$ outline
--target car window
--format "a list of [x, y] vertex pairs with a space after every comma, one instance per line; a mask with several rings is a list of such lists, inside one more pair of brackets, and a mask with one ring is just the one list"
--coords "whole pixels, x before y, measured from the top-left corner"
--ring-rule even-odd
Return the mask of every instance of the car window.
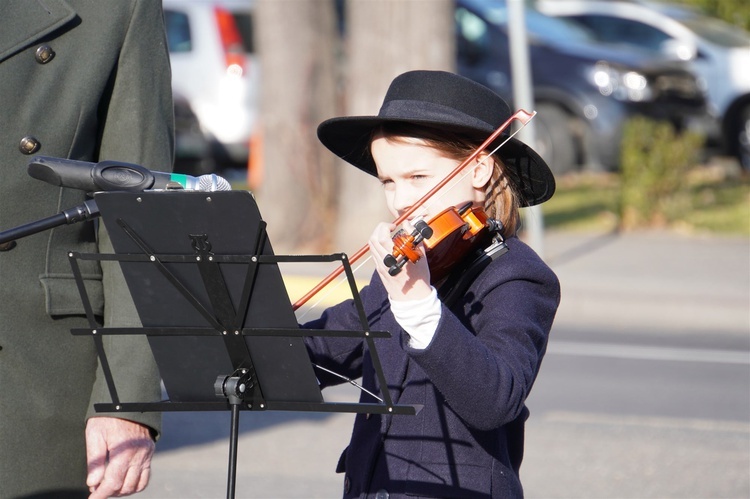
[[171, 53], [179, 53], [190, 52], [192, 49], [192, 40], [188, 16], [183, 12], [164, 9], [164, 15], [168, 46]]
[[455, 12], [456, 25], [460, 36], [468, 42], [479, 46], [483, 46], [487, 44], [488, 32], [487, 25], [482, 19], [466, 9], [458, 8]]
[[721, 21], [717, 19], [696, 17], [688, 19], [681, 19], [680, 22], [701, 37], [713, 43], [726, 47], [746, 47], [750, 46], [750, 34], [737, 27]]
[[[592, 41], [592, 36], [586, 29], [575, 23], [566, 19], [547, 16], [531, 8], [526, 7], [524, 15], [529, 36], [533, 39], [540, 40], [553, 44], [583, 42]], [[504, 2], [469, 2], [483, 19], [505, 31], [508, 23], [508, 9]], [[483, 23], [479, 17], [475, 16]]]
[[471, 11], [460, 7], [455, 10], [458, 60], [471, 65], [477, 64], [496, 54], [504, 54], [508, 52], [507, 40], [506, 36], [492, 36], [491, 28], [486, 21]]
[[253, 29], [252, 18], [251, 14], [244, 12], [243, 13], [235, 12], [233, 14], [237, 28], [242, 39], [243, 48], [246, 53], [250, 54], [254, 53], [254, 49], [253, 36], [254, 38]]
[[659, 51], [665, 42], [672, 38], [658, 29], [640, 22], [631, 20], [602, 15], [583, 15], [570, 17], [588, 28], [601, 41], [612, 43], [624, 43], [643, 48]]
[[525, 12], [525, 17], [528, 31], [533, 35], [552, 44], [574, 42], [588, 42], [592, 40], [591, 34], [574, 23], [562, 18], [557, 18], [544, 15], [532, 9], [527, 8]]

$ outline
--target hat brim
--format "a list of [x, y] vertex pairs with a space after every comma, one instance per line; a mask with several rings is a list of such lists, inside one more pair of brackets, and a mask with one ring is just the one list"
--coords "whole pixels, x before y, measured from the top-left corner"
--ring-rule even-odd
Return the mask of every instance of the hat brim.
[[[481, 129], [472, 126], [452, 125], [442, 121], [426, 119], [398, 119], [373, 116], [334, 117], [320, 124], [317, 131], [318, 138], [328, 149], [341, 158], [370, 175], [377, 176], [377, 169], [370, 152], [370, 142], [373, 131], [382, 125], [389, 123], [404, 123], [434, 127], [462, 134], [482, 140], [490, 135], [494, 130]], [[497, 145], [508, 139], [496, 153], [503, 161], [506, 167], [506, 171], [522, 197], [522, 206], [531, 206], [540, 204], [551, 198], [555, 191], [555, 179], [546, 162], [529, 146], [514, 138], [507, 139], [507, 135], [501, 135], [493, 145]]]

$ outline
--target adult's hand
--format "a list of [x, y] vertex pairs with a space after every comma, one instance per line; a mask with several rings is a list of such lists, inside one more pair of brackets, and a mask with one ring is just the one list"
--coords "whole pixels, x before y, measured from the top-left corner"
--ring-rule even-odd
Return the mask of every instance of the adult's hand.
[[86, 439], [88, 473], [87, 484], [91, 493], [90, 499], [100, 499], [115, 496], [125, 496], [144, 490], [148, 483], [150, 475], [150, 464], [155, 446], [148, 427], [137, 423], [122, 419], [109, 417], [93, 417], [88, 420], [85, 433]]

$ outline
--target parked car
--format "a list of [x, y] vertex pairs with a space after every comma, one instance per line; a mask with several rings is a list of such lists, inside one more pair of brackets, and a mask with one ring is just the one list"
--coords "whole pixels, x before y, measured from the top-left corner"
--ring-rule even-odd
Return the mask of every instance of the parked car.
[[257, 95], [260, 78], [253, 45], [252, 14], [253, 2], [249, 0], [163, 0], [164, 14], [172, 68], [172, 81], [173, 91], [187, 99], [200, 124], [202, 130], [211, 146], [211, 156], [219, 166], [247, 166], [249, 143], [257, 119]]
[[[556, 173], [573, 171], [583, 164], [594, 169], [616, 170], [619, 166], [620, 146], [623, 125], [630, 116], [639, 115], [670, 121], [679, 127], [706, 128], [711, 126], [705, 111], [705, 97], [694, 76], [680, 62], [668, 61], [661, 57], [647, 57], [640, 51], [613, 48], [597, 42], [583, 29], [574, 23], [546, 16], [528, 7], [525, 12], [536, 115], [535, 120], [537, 147]], [[511, 102], [513, 98], [507, 27], [508, 14], [504, 0], [457, 0], [455, 13], [458, 50], [458, 72], [490, 87]]]
[[536, 6], [542, 12], [574, 21], [585, 27], [600, 41], [635, 47], [689, 62], [690, 67], [706, 86], [709, 109], [720, 121], [721, 127], [716, 136], [728, 153], [736, 155], [745, 169], [750, 169], [750, 33], [720, 20], [703, 15], [697, 10], [674, 4], [644, 1], [538, 0]]

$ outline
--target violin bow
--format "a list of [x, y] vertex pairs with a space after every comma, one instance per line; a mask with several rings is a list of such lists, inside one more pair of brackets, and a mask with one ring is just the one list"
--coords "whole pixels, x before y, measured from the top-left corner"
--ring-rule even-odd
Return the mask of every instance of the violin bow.
[[[396, 226], [402, 223], [457, 175], [493, 142], [516, 120], [520, 122], [521, 126], [507, 137], [504, 141], [493, 150], [493, 154], [519, 132], [536, 114], [535, 110], [530, 113], [520, 108], [499, 127], [477, 148], [451, 172], [393, 222]], [[329, 284], [345, 270], [342, 264], [322, 280], [308, 292], [293, 304], [293, 311], [297, 310]], [[366, 244], [349, 258], [349, 263], [353, 264], [369, 251], [369, 245]]]

